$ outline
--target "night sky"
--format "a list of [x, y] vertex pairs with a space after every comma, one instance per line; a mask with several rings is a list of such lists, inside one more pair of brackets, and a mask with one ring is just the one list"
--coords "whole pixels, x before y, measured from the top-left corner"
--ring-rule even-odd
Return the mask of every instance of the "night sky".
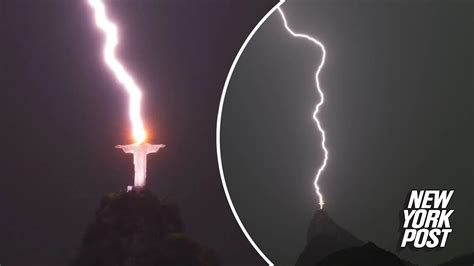
[[[405, 251], [396, 254], [422, 265], [439, 263], [458, 255], [474, 251], [473, 210], [474, 165], [472, 161], [474, 126], [474, 75], [474, 3], [467, 1], [294, 1], [283, 5], [292, 28], [318, 37], [327, 47], [327, 63], [321, 74], [321, 83], [326, 95], [326, 102], [319, 115], [326, 130], [330, 159], [320, 182], [326, 201], [326, 210], [335, 221], [363, 240], [374, 242], [382, 248], [394, 251], [398, 244], [399, 212], [404, 208], [405, 198], [411, 189], [456, 189], [450, 207], [456, 209], [451, 219], [453, 230], [444, 249], [436, 251]], [[274, 13], [254, 36], [241, 58], [232, 77], [224, 104], [221, 136], [224, 172], [234, 203], [245, 226], [267, 256], [277, 264], [292, 265], [305, 245], [307, 228], [317, 202], [312, 182], [316, 171], [322, 161], [321, 138], [311, 117], [319, 97], [315, 90], [314, 74], [322, 53], [310, 42], [293, 38], [285, 31], [279, 13]]]
[[[127, 144], [131, 142], [127, 108], [127, 96], [102, 62], [103, 34], [96, 29], [90, 8], [85, 1], [41, 0], [0, 0], [0, 86], [3, 93], [0, 110], [2, 147], [0, 189], [0, 264], [7, 266], [66, 265], [67, 261], [76, 254], [86, 225], [92, 220], [100, 199], [105, 193], [123, 190], [132, 183], [133, 170], [131, 157], [113, 147], [117, 144]], [[144, 115], [151, 142], [168, 144], [164, 150], [148, 158], [148, 187], [160, 196], [178, 205], [189, 235], [204, 245], [215, 249], [225, 265], [264, 265], [263, 261], [253, 249], [241, 232], [228, 207], [218, 172], [215, 142], [215, 131], [218, 106], [226, 75], [234, 58], [246, 37], [257, 23], [278, 1], [226, 0], [154, 0], [132, 1], [106, 1], [110, 15], [119, 26], [120, 43], [117, 52], [144, 91]]]

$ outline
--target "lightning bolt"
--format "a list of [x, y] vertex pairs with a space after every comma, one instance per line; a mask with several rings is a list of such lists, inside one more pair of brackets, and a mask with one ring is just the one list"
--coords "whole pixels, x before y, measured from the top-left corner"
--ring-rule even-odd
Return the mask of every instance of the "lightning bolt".
[[324, 94], [321, 89], [319, 79], [319, 75], [324, 65], [326, 56], [326, 51], [324, 46], [321, 42], [314, 38], [306, 34], [296, 33], [289, 27], [285, 14], [282, 9], [278, 6], [278, 10], [283, 20], [286, 30], [293, 36], [297, 38], [303, 38], [309, 40], [315, 44], [321, 49], [322, 53], [322, 58], [320, 63], [315, 74], [315, 78], [316, 86], [318, 92], [320, 96], [320, 100], [317, 104], [315, 110], [313, 114], [313, 118], [322, 137], [321, 146], [324, 152], [324, 159], [322, 164], [318, 170], [314, 180], [314, 184], [317, 195], [318, 195], [320, 208], [322, 209], [324, 204], [323, 196], [320, 190], [318, 183], [319, 179], [327, 164], [328, 158], [328, 151], [326, 145], [326, 139], [325, 132], [321, 125], [318, 115], [320, 108], [324, 103]]
[[96, 26], [105, 34], [106, 39], [103, 52], [104, 60], [119, 82], [129, 95], [129, 116], [132, 126], [132, 135], [137, 144], [146, 141], [146, 133], [143, 120], [141, 116], [141, 104], [142, 92], [120, 61], [116, 58], [115, 51], [118, 41], [117, 26], [108, 19], [104, 3], [100, 0], [88, 0], [89, 5], [93, 8], [95, 15]]

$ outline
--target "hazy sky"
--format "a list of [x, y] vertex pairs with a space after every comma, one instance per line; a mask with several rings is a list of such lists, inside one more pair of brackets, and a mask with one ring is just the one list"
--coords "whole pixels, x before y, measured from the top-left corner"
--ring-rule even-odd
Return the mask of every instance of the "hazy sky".
[[[103, 36], [96, 28], [90, 8], [85, 1], [43, 0], [0, 0], [0, 85], [2, 92], [0, 111], [2, 146], [0, 188], [0, 264], [11, 266], [34, 266], [38, 265], [63, 266], [76, 254], [86, 226], [93, 218], [100, 199], [106, 193], [123, 190], [133, 182], [133, 166], [131, 157], [113, 147], [117, 144], [128, 144], [130, 137], [126, 95], [102, 61]], [[253, 27], [277, 1], [229, 0], [156, 0], [118, 1], [106, 1], [109, 15], [120, 27], [117, 53], [144, 91], [144, 116], [151, 143], [166, 143], [166, 149], [148, 158], [148, 187], [160, 197], [178, 205], [186, 230], [192, 238], [215, 250], [225, 265], [263, 265], [262, 261], [243, 235], [228, 207], [218, 170], [215, 142], [216, 117], [222, 89], [229, 68], [242, 43]]]
[[[326, 95], [326, 102], [319, 115], [326, 131], [330, 157], [327, 168], [319, 182], [326, 199], [326, 209], [335, 221], [363, 240], [372, 241], [383, 248], [395, 251], [399, 234], [399, 213], [404, 207], [404, 201], [410, 190], [418, 188], [456, 189], [450, 206], [456, 210], [451, 219], [454, 233], [449, 237], [447, 247], [440, 251], [405, 251], [397, 254], [418, 263], [437, 263], [474, 250], [473, 211], [474, 167], [472, 163], [474, 123], [473, 91], [474, 49], [474, 3], [462, 1], [289, 1], [283, 7], [294, 30], [317, 36], [327, 47], [327, 63], [321, 73], [321, 83]], [[291, 38], [283, 28], [279, 13], [270, 17], [253, 38], [239, 61], [231, 80], [224, 106], [222, 125], [222, 147], [224, 171], [231, 195], [241, 218], [256, 242], [271, 259], [284, 265], [293, 264], [304, 247], [307, 227], [317, 203], [312, 183], [315, 172], [322, 159], [320, 136], [312, 119], [313, 108], [319, 99], [315, 90], [314, 73], [321, 56], [320, 51], [307, 41]]]

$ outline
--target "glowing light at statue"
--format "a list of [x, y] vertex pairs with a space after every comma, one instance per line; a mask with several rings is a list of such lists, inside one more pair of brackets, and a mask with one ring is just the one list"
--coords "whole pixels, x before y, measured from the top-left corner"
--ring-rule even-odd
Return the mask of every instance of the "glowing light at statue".
[[100, 0], [88, 0], [88, 2], [93, 9], [95, 14], [96, 26], [104, 32], [106, 38], [103, 53], [105, 62], [114, 74], [116, 78], [127, 92], [129, 96], [129, 116], [132, 126], [132, 136], [135, 143], [128, 145], [117, 145], [116, 148], [122, 149], [125, 153], [129, 153], [133, 154], [134, 169], [135, 173], [134, 178], [134, 186], [129, 186], [127, 190], [135, 189], [140, 190], [144, 188], [146, 184], [146, 163], [148, 154], [157, 152], [161, 148], [166, 146], [162, 144], [154, 145], [146, 143], [146, 134], [143, 120], [141, 116], [141, 104], [142, 92], [120, 61], [116, 58], [115, 49], [118, 43], [118, 30], [116, 25], [108, 19], [104, 3]]
[[128, 145], [117, 145], [114, 147], [122, 149], [125, 153], [129, 153], [133, 154], [134, 160], [134, 173], [135, 171], [134, 180], [134, 187], [140, 189], [145, 187], [146, 183], [146, 165], [147, 155], [150, 153], [156, 153], [161, 148], [166, 146], [162, 144], [156, 145], [145, 143], [135, 143]]
[[129, 96], [129, 116], [132, 126], [132, 136], [135, 142], [140, 143], [144, 142], [146, 139], [146, 133], [143, 120], [141, 116], [141, 104], [142, 92], [120, 61], [116, 58], [115, 49], [118, 43], [118, 33], [117, 26], [108, 19], [104, 3], [100, 0], [88, 0], [88, 2], [94, 10], [95, 14], [96, 26], [104, 32], [106, 39], [104, 49], [103, 51], [104, 59], [106, 63], [114, 74], [116, 78], [127, 92]]
[[314, 184], [319, 200], [319, 205], [322, 210], [324, 203], [323, 196], [320, 190], [318, 183], [321, 175], [327, 164], [328, 156], [328, 152], [327, 148], [325, 144], [326, 140], [325, 132], [321, 125], [318, 115], [320, 108], [324, 102], [324, 94], [321, 89], [319, 79], [319, 75], [324, 65], [326, 56], [326, 51], [324, 46], [321, 42], [314, 38], [306, 34], [296, 33], [289, 27], [285, 14], [282, 9], [278, 6], [278, 10], [283, 20], [286, 30], [294, 37], [307, 39], [315, 44], [320, 48], [322, 52], [322, 56], [321, 61], [316, 71], [315, 76], [316, 87], [318, 92], [320, 96], [320, 100], [317, 104], [315, 110], [313, 114], [313, 118], [322, 137], [321, 146], [324, 152], [324, 157], [322, 165], [319, 168], [316, 175], [314, 180]]

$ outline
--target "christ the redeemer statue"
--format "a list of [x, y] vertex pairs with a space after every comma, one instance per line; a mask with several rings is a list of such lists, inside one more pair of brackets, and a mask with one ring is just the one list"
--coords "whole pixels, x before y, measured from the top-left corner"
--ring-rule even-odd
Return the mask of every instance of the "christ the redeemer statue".
[[[148, 153], [153, 153], [157, 152], [160, 148], [164, 148], [166, 146], [162, 144], [154, 145], [147, 143], [136, 143], [128, 145], [118, 145], [114, 147], [119, 148], [126, 153], [132, 153], [134, 158], [134, 168], [135, 172], [134, 179], [134, 188], [140, 190], [145, 187], [146, 183], [146, 162]], [[130, 186], [127, 190], [131, 190]]]

